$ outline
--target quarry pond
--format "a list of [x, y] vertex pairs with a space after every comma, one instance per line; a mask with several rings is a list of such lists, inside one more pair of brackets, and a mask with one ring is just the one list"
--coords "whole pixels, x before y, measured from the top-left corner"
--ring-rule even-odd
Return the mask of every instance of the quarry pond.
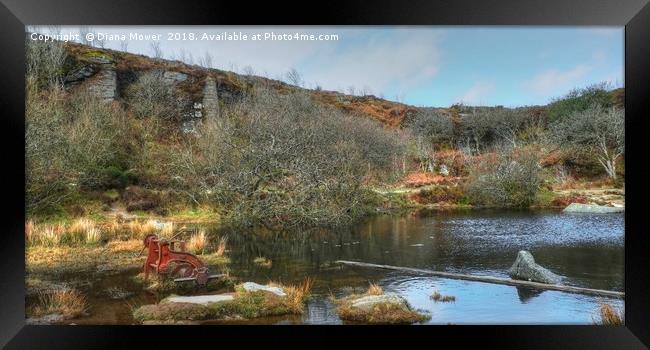
[[[335, 229], [314, 229], [284, 232], [255, 229], [235, 229], [213, 225], [203, 225], [210, 236], [228, 236], [229, 273], [241, 281], [296, 283], [309, 276], [315, 281], [302, 315], [267, 317], [248, 320], [213, 321], [248, 324], [343, 324], [331, 299], [356, 291], [363, 292], [371, 282], [379, 285], [386, 292], [401, 295], [415, 309], [431, 317], [424, 324], [594, 324], [600, 304], [604, 302], [623, 310], [624, 300], [561, 292], [417, 275], [401, 272], [338, 265], [336, 260], [350, 260], [363, 262], [505, 278], [519, 250], [529, 250], [539, 264], [563, 277], [563, 283], [567, 285], [614, 291], [624, 291], [624, 214], [570, 214], [557, 211], [525, 210], [462, 210], [418, 213], [398, 216], [380, 215], [353, 226]], [[86, 278], [84, 286], [90, 308], [87, 316], [65, 322], [78, 324], [133, 324], [132, 309], [140, 305], [155, 303], [160, 297], [145, 291], [131, 280], [139, 271], [99, 277], [90, 275], [62, 276], [63, 280]], [[453, 302], [437, 302], [430, 297], [435, 292], [456, 297]], [[122, 298], [108, 298], [106, 290], [121, 290], [127, 294]]]

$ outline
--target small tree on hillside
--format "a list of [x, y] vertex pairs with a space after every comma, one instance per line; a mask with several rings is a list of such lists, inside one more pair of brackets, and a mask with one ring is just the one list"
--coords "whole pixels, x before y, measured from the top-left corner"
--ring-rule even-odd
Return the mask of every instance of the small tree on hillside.
[[586, 148], [595, 154], [598, 161], [603, 167], [610, 178], [616, 180], [616, 162], [618, 158], [624, 154], [624, 110], [613, 107], [607, 108], [594, 104], [584, 111], [576, 112], [561, 120], [553, 124], [552, 128], [555, 139], [559, 144], [575, 148]]

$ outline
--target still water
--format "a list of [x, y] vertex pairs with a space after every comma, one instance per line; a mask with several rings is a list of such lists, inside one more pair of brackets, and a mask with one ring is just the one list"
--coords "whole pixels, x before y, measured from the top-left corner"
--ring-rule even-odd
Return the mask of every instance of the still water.
[[[355, 289], [360, 292], [371, 282], [379, 284], [387, 292], [395, 292], [405, 297], [413, 307], [431, 315], [430, 324], [591, 324], [598, 319], [597, 310], [601, 302], [623, 309], [623, 300], [491, 284], [412, 275], [401, 272], [339, 266], [333, 263], [339, 259], [480, 275], [505, 277], [519, 250], [529, 250], [539, 264], [564, 277], [564, 284], [591, 288], [624, 291], [624, 214], [566, 214], [555, 211], [505, 211], [474, 210], [423, 213], [400, 216], [379, 216], [353, 226], [339, 229], [313, 229], [296, 232], [278, 232], [207, 227], [211, 235], [228, 236], [231, 275], [241, 279], [263, 283], [273, 280], [285, 283], [299, 282], [308, 275], [316, 280], [304, 315], [254, 320], [245, 323], [282, 324], [341, 324], [329, 297], [342, 295]], [[103, 302], [101, 298], [92, 298], [100, 312], [81, 323], [130, 323], [128, 310], [114, 302]], [[438, 304], [428, 297], [435, 291], [457, 297], [455, 302]], [[139, 295], [130, 300], [130, 306], [152, 302], [150, 297]], [[272, 259], [271, 267], [258, 266], [253, 261], [257, 256]]]

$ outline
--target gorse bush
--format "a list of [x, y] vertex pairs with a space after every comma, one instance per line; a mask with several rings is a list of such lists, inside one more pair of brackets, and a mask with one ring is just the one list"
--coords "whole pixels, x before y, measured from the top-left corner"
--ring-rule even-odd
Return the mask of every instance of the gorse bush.
[[584, 111], [595, 105], [605, 108], [614, 106], [616, 102], [614, 95], [610, 91], [612, 86], [607, 83], [599, 83], [580, 89], [574, 89], [566, 95], [553, 101], [548, 107], [548, 115], [551, 122], [554, 122], [575, 113]]
[[541, 169], [538, 156], [534, 151], [519, 149], [509, 152], [486, 155], [469, 166], [470, 172], [467, 184], [467, 192], [472, 202], [482, 205], [504, 207], [526, 207], [533, 203], [539, 187]]
[[309, 96], [298, 93], [283, 95], [263, 89], [259, 89], [238, 103], [225, 110], [221, 119], [208, 121], [200, 131], [201, 137], [186, 139], [186, 145], [178, 149], [173, 164], [178, 188], [194, 199], [207, 198], [223, 205], [230, 216], [244, 222], [289, 225], [326, 225], [346, 222], [362, 214], [363, 204], [367, 202], [367, 193], [361, 186], [366, 176], [373, 171], [390, 173], [394, 164], [393, 160], [405, 149], [396, 134], [371, 121], [363, 121], [315, 103]]

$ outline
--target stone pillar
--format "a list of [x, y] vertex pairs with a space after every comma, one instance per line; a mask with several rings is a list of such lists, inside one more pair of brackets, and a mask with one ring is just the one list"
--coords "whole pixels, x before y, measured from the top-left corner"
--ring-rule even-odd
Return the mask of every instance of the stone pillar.
[[114, 66], [109, 64], [103, 64], [100, 69], [92, 78], [89, 85], [89, 90], [94, 94], [103, 100], [109, 102], [115, 100], [117, 96], [117, 75]]
[[206, 77], [205, 85], [203, 91], [203, 98], [202, 102], [203, 108], [203, 115], [207, 118], [216, 118], [219, 114], [219, 102], [217, 89], [215, 80], [210, 76]]

